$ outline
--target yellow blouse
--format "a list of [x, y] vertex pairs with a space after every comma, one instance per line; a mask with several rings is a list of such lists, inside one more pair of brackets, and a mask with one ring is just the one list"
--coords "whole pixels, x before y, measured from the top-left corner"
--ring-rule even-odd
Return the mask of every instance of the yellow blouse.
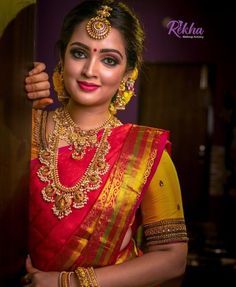
[[188, 241], [184, 217], [180, 186], [176, 170], [172, 161], [167, 151], [164, 151], [156, 172], [153, 177], [148, 189], [146, 192], [141, 205], [142, 218], [145, 236], [148, 244], [161, 244], [176, 241]]

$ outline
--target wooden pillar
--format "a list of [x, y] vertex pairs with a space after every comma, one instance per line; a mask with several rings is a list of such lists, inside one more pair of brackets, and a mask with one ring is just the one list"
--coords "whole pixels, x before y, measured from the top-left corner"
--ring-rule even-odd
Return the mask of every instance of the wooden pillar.
[[32, 64], [34, 53], [35, 8], [35, 3], [22, 10], [10, 24], [6, 28], [0, 40], [0, 142], [0, 224], [1, 228], [0, 243], [0, 286], [8, 287], [13, 286], [20, 286], [19, 280], [24, 272], [25, 259], [27, 254], [28, 201], [29, 168], [30, 158], [31, 132], [31, 103], [27, 100], [24, 88], [24, 78]]

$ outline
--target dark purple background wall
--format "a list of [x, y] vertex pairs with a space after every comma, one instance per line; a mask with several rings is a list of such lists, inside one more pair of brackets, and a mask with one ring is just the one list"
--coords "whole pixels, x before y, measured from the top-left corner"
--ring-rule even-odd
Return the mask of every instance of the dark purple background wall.
[[[222, 95], [225, 89], [232, 88], [235, 81], [235, 72], [234, 72], [235, 59], [234, 55], [235, 47], [233, 39], [235, 25], [232, 5], [229, 0], [224, 1], [219, 4], [209, 1], [200, 0], [196, 1], [192, 0], [187, 1], [181, 0], [177, 1], [165, 0], [124, 0], [124, 2], [130, 5], [139, 16], [146, 32], [146, 43], [145, 47], [144, 60], [148, 62], [175, 63], [197, 63], [215, 64], [217, 73], [216, 101], [220, 107], [222, 100]], [[50, 75], [57, 61], [57, 57], [54, 49], [55, 43], [58, 37], [64, 15], [73, 7], [81, 1], [75, 0], [60, 1], [56, 0], [38, 0], [37, 30], [36, 51], [36, 60], [45, 62], [47, 65], [47, 69]], [[204, 31], [204, 39], [188, 39], [178, 38], [174, 35], [168, 35], [168, 31], [162, 23], [169, 19], [181, 20], [190, 24], [194, 22], [196, 27], [201, 27]], [[124, 122], [137, 122], [138, 100], [134, 98], [126, 110], [126, 112], [120, 113], [119, 116]]]

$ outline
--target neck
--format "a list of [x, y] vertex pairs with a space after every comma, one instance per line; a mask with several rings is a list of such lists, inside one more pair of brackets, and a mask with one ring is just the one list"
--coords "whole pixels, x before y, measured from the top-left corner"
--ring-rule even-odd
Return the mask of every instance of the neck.
[[82, 130], [86, 130], [95, 129], [102, 125], [105, 121], [107, 121], [110, 116], [110, 112], [109, 112], [108, 108], [104, 109], [94, 108], [83, 107], [74, 105], [73, 103], [69, 102], [66, 107], [66, 108], [75, 124], [79, 126]]

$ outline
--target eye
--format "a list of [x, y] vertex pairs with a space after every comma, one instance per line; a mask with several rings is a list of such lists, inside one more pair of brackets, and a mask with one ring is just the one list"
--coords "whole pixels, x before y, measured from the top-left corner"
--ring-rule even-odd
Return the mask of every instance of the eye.
[[118, 60], [111, 57], [107, 57], [102, 60], [103, 62], [104, 63], [109, 66], [115, 66], [119, 63]]
[[87, 56], [86, 52], [82, 50], [78, 49], [72, 49], [70, 52], [70, 53], [74, 58], [79, 59], [85, 59]]

